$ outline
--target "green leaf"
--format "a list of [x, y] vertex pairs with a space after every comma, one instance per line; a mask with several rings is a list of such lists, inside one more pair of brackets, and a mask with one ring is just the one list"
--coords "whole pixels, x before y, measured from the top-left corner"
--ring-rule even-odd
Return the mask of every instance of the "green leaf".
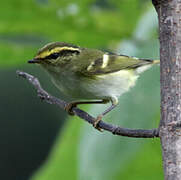
[[162, 164], [162, 157], [160, 144], [160, 140], [158, 139], [148, 140], [147, 138], [147, 143], [145, 143], [134, 158], [130, 161], [124, 164], [124, 168], [117, 174], [116, 173], [114, 177], [111, 178], [115, 180], [126, 179], [130, 180], [134, 178], [134, 180], [145, 180], [145, 179], [149, 180], [153, 180], [155, 179], [160, 180], [164, 179], [163, 175]]

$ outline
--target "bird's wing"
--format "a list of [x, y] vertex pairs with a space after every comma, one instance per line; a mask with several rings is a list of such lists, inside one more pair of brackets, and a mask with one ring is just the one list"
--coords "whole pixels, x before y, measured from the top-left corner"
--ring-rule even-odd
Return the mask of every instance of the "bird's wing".
[[133, 57], [122, 55], [114, 55], [104, 54], [102, 57], [95, 60], [89, 63], [82, 71], [83, 74], [88, 76], [93, 75], [102, 75], [115, 72], [126, 69], [134, 69], [141, 66], [148, 64], [152, 64], [153, 62], [152, 60], [144, 59], [140, 59]]

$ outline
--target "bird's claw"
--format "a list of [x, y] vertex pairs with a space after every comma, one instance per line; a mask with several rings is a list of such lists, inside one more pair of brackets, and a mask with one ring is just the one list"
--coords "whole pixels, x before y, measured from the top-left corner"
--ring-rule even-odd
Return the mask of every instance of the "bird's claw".
[[74, 111], [73, 113], [72, 108], [76, 107], [76, 104], [72, 103], [68, 103], [65, 107], [64, 110], [65, 108], [65, 110], [68, 114], [73, 116], [74, 115]]
[[101, 115], [97, 116], [97, 117], [94, 122], [93, 125], [93, 127], [101, 132], [103, 132], [103, 130], [99, 127], [98, 126], [99, 122], [101, 121], [103, 116]]

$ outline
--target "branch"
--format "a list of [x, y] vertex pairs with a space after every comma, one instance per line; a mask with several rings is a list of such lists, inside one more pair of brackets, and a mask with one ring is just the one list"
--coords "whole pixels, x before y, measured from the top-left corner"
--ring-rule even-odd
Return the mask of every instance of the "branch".
[[[159, 130], [157, 129], [143, 130], [145, 129], [131, 129], [118, 127], [118, 126], [107, 123], [101, 120], [98, 125], [99, 128], [103, 129], [112, 133], [113, 134], [123, 136], [139, 138], [150, 138], [159, 137]], [[20, 76], [28, 80], [34, 87], [37, 91], [37, 94], [39, 98], [47, 102], [47, 103], [54, 104], [58, 105], [60, 108], [65, 110], [65, 108], [68, 104], [68, 103], [53, 96], [46, 92], [41, 86], [39, 80], [35, 77], [25, 72], [19, 71], [15, 72]], [[72, 110], [76, 116], [77, 116], [84, 120], [93, 125], [95, 118], [91, 116], [86, 112], [76, 107], [73, 107]]]
[[152, 0], [158, 15], [159, 25], [160, 54], [160, 66], [161, 98], [161, 117], [159, 129], [160, 129], [159, 133], [161, 141], [164, 172], [165, 180], [181, 180], [181, 122], [181, 62], [181, 0]]

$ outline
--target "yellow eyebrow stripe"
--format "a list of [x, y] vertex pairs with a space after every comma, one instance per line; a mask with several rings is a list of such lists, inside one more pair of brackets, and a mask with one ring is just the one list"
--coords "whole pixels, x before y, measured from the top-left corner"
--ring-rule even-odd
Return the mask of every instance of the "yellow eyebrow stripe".
[[76, 51], [80, 51], [79, 48], [67, 47], [58, 47], [54, 48], [50, 50], [45, 51], [36, 56], [35, 58], [44, 58], [54, 53], [58, 53], [65, 50]]

